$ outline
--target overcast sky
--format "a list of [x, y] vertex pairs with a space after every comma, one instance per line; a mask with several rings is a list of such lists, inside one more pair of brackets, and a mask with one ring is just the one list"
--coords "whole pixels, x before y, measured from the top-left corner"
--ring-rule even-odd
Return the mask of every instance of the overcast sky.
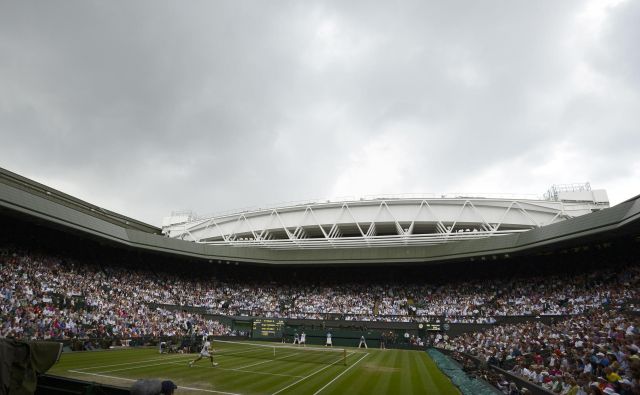
[[541, 194], [552, 184], [590, 181], [594, 189], [606, 188], [613, 204], [640, 194], [640, 2], [636, 1], [337, 1], [333, 2], [269, 1], [0, 1], [0, 166], [108, 209], [157, 225], [173, 210], [190, 209], [202, 214], [239, 208], [306, 199], [407, 193], [482, 192]]

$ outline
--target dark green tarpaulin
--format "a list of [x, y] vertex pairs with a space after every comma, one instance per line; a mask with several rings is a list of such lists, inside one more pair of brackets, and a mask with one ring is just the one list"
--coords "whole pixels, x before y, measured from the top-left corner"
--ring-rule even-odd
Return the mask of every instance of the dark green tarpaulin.
[[449, 377], [454, 385], [465, 395], [495, 395], [499, 393], [496, 389], [484, 381], [469, 377], [452, 359], [435, 349], [431, 348], [426, 351], [442, 372]]
[[0, 339], [0, 395], [30, 395], [35, 392], [37, 384], [37, 376], [46, 372], [59, 358], [62, 348], [62, 343], [54, 342], [24, 342], [7, 339]]

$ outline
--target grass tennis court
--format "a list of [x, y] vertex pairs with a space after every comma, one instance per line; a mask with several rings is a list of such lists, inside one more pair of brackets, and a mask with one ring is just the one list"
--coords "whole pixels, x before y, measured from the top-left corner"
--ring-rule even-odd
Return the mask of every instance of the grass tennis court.
[[230, 395], [267, 394], [271, 395], [304, 394], [460, 394], [425, 352], [402, 350], [370, 350], [346, 349], [346, 362], [342, 349], [324, 353], [322, 349], [311, 350], [271, 343], [246, 342], [240, 343], [213, 343], [218, 354], [213, 359], [220, 364], [213, 368], [208, 359], [202, 359], [190, 368], [187, 363], [198, 354], [159, 354], [157, 349], [146, 348], [88, 352], [64, 353], [59, 362], [47, 373], [57, 375], [127, 387], [137, 379], [144, 378], [172, 379], [179, 387], [176, 394], [217, 394]]

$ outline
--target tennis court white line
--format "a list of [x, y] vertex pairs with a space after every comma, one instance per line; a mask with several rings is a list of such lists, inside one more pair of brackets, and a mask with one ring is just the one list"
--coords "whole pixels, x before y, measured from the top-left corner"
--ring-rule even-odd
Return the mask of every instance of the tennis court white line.
[[334, 382], [344, 374], [352, 368], [362, 360], [370, 354], [365, 354], [352, 365], [350, 366], [345, 370], [328, 383], [313, 394], [313, 395], [317, 395], [318, 394], [327, 387]]
[[[68, 370], [68, 372], [95, 376], [113, 379], [134, 382], [138, 380], [114, 376], [105, 375], [97, 373], [82, 372], [75, 370]], [[226, 395], [243, 395], [241, 394], [228, 392], [212, 390], [190, 387], [180, 385], [178, 388], [186, 389], [196, 391], [200, 391], [204, 392], [221, 394]]]
[[68, 372], [82, 374], [95, 376], [108, 378], [122, 380], [134, 382], [138, 380], [126, 378], [121, 377], [104, 375], [97, 373], [84, 372], [77, 370], [68, 370]]
[[255, 366], [269, 362], [276, 361], [274, 360], [279, 360], [287, 358], [291, 356], [297, 355], [299, 353], [291, 353], [293, 354], [289, 354], [283, 357], [272, 359], [255, 363], [249, 365], [243, 366], [237, 369], [245, 369], [249, 367]]
[[[275, 376], [300, 378], [304, 376], [291, 375], [272, 373], [256, 371], [249, 370], [245, 370], [234, 368], [222, 368], [218, 366], [215, 367], [201, 366], [194, 365], [193, 367], [198, 368], [209, 368], [219, 370], [232, 371], [236, 371], [255, 374]], [[184, 364], [173, 363], [176, 365], [180, 366], [184, 366]]]
[[276, 395], [289, 388], [308, 378], [313, 376], [318, 373], [333, 366], [338, 362], [340, 362], [340, 360], [339, 360], [330, 364], [325, 367], [314, 372], [306, 376], [304, 376], [298, 380], [291, 384], [273, 393], [272, 395]]
[[311, 347], [304, 347], [300, 346], [290, 345], [286, 343], [278, 343], [271, 345], [255, 343], [246, 342], [232, 341], [216, 340], [215, 343], [222, 344], [231, 344], [244, 345], [248, 344], [254, 346], [255, 348], [284, 349], [291, 350], [291, 351], [299, 349], [302, 350], [313, 350], [325, 352], [330, 352], [339, 353], [344, 352], [347, 348]]
[[263, 364], [268, 362], [272, 362], [274, 360], [265, 360], [265, 361], [254, 363], [252, 364], [239, 367], [238, 369], [246, 369], [246, 368], [255, 366]]
[[257, 347], [253, 347], [253, 348], [243, 351], [228, 353], [220, 353], [219, 349], [217, 352], [214, 348], [213, 356], [214, 355], [218, 354], [220, 356], [231, 356], [246, 353], [255, 351], [259, 349], [261, 349]]
[[108, 365], [94, 366], [85, 368], [77, 369], [80, 370], [96, 369], [108, 367], [122, 366], [140, 363], [152, 362], [162, 360], [168, 359], [172, 359], [174, 360], [179, 358], [177, 357], [185, 357], [189, 356], [190, 358], [192, 357], [188, 354], [178, 354], [180, 355], [175, 355], [158, 358], [144, 360], [133, 362], [114, 364]]
[[[174, 361], [167, 361], [169, 362], [164, 362], [152, 364], [134, 366], [130, 367], [105, 371], [99, 372], [100, 373], [109, 373], [128, 370], [132, 370], [142, 368], [156, 366], [171, 364], [178, 364]], [[180, 364], [184, 364], [184, 362]]]

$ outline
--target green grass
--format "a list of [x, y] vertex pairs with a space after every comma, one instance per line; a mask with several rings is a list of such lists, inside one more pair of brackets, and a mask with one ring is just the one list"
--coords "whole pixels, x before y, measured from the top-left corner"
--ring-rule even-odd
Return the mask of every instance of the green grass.
[[[219, 365], [213, 368], [207, 359], [199, 360], [192, 369], [188, 365], [198, 354], [159, 354], [156, 349], [145, 348], [90, 352], [64, 353], [59, 362], [50, 369], [49, 374], [127, 387], [137, 379], [146, 378], [172, 379], [179, 387], [177, 394], [283, 394], [317, 394], [321, 395], [342, 394], [459, 394], [458, 390], [438, 368], [425, 352], [402, 350], [369, 350], [347, 349], [347, 365], [343, 363], [342, 353], [320, 354], [306, 350], [288, 348], [278, 349], [274, 357], [272, 348], [266, 353], [247, 351], [254, 343], [246, 343], [242, 345], [214, 343], [214, 347], [220, 353], [213, 358]], [[271, 342], [270, 346], [281, 346]]]

